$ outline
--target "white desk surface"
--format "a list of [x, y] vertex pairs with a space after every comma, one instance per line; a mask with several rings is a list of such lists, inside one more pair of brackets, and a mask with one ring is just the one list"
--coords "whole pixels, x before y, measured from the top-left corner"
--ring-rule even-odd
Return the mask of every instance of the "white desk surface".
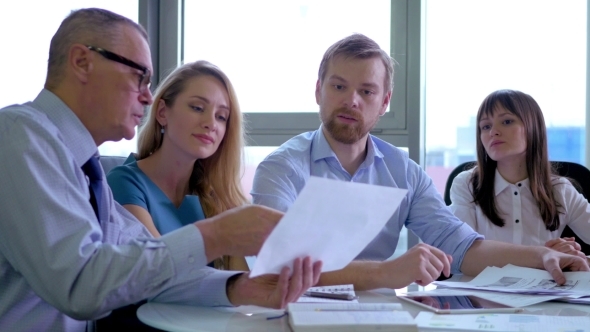
[[[144, 323], [163, 330], [181, 332], [240, 331], [273, 332], [278, 331], [291, 332], [286, 317], [270, 320], [265, 318], [281, 315], [284, 311], [263, 308], [255, 306], [244, 306], [233, 308], [221, 308], [199, 307], [154, 303], [146, 303], [138, 309], [137, 316]], [[548, 302], [527, 307], [524, 313], [542, 315], [569, 316], [590, 316], [590, 305], [580, 305], [552, 302]], [[360, 302], [397, 303], [401, 302], [395, 297], [395, 291], [390, 289], [381, 289], [377, 290], [357, 292]], [[415, 317], [421, 309], [414, 305], [403, 302], [401, 306]]]

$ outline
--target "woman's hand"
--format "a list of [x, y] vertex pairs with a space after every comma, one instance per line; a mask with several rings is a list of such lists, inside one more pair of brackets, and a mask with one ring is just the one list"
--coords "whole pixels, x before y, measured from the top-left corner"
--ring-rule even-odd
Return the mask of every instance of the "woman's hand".
[[551, 249], [568, 254], [575, 255], [586, 259], [586, 255], [581, 251], [581, 246], [576, 242], [574, 237], [565, 237], [563, 238], [558, 238], [550, 240], [545, 243], [545, 246]]

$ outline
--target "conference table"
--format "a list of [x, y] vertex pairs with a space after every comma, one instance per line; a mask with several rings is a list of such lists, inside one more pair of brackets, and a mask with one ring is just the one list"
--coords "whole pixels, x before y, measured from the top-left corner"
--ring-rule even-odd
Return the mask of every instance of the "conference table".
[[[201, 307], [166, 304], [148, 302], [140, 307], [137, 312], [137, 316], [143, 323], [162, 330], [182, 332], [219, 332], [223, 331], [290, 332], [287, 316], [277, 319], [266, 319], [279, 316], [285, 311], [264, 308], [255, 306], [243, 306], [230, 308], [222, 307]], [[547, 302], [525, 307], [525, 314], [561, 316], [590, 316], [590, 305], [573, 304], [554, 302]], [[377, 290], [356, 292], [360, 302], [373, 303], [401, 303], [404, 310], [408, 311], [414, 317], [421, 311], [420, 307], [398, 300], [394, 289], [379, 289]], [[399, 293], [412, 291], [425, 290], [421, 286], [411, 285], [407, 288], [396, 291]]]

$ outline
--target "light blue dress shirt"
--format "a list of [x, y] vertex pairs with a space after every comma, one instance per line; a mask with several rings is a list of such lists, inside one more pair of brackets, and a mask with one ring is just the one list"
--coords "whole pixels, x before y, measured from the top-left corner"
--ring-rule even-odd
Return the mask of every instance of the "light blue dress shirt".
[[[373, 136], [369, 136], [367, 147], [367, 156], [354, 175], [351, 175], [343, 168], [328, 143], [321, 129], [301, 134], [289, 140], [268, 156], [257, 168], [251, 193], [254, 203], [268, 206], [285, 212], [294, 201], [310, 176], [315, 176], [353, 182], [372, 184], [407, 189], [407, 194], [396, 211], [379, 234], [375, 238], [356, 258], [366, 260], [384, 260], [392, 256], [398, 243], [400, 231], [404, 225], [423, 241], [453, 256], [452, 272], [457, 273], [467, 250], [475, 240], [484, 238], [467, 225], [455, 217], [443, 201], [427, 174], [414, 162], [410, 160], [406, 152]], [[345, 204], [354, 204], [354, 202], [341, 202]]]
[[123, 165], [116, 167], [109, 172], [107, 179], [115, 200], [122, 205], [130, 204], [139, 206], [148, 211], [152, 218], [156, 229], [163, 235], [175, 230], [183, 226], [191, 224], [199, 220], [206, 219], [198, 196], [194, 195], [186, 195], [180, 205], [177, 208], [164, 193], [138, 166], [134, 155], [132, 153], [123, 164]]
[[197, 228], [191, 224], [154, 240], [144, 226], [114, 200], [104, 177], [101, 211], [107, 218], [98, 222], [89, 200], [88, 182], [80, 167], [98, 151], [89, 132], [71, 110], [55, 94], [43, 89], [34, 102], [6, 107], [0, 111], [0, 238], [0, 331], [85, 331], [88, 320], [105, 316], [113, 309], [148, 298], [156, 301], [200, 305], [229, 305], [225, 284], [232, 273], [207, 268], [203, 239]]

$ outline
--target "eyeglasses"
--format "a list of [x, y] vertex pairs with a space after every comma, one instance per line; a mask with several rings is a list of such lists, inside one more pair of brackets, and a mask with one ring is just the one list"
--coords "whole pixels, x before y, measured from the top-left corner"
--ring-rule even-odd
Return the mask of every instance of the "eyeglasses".
[[102, 48], [89, 45], [86, 45], [87, 48], [100, 54], [106, 59], [120, 63], [135, 69], [140, 70], [143, 74], [138, 74], [139, 78], [138, 91], [141, 93], [145, 92], [149, 87], [151, 83], [151, 76], [149, 70], [144, 66], [140, 65], [135, 62], [124, 57], [109, 51]]

